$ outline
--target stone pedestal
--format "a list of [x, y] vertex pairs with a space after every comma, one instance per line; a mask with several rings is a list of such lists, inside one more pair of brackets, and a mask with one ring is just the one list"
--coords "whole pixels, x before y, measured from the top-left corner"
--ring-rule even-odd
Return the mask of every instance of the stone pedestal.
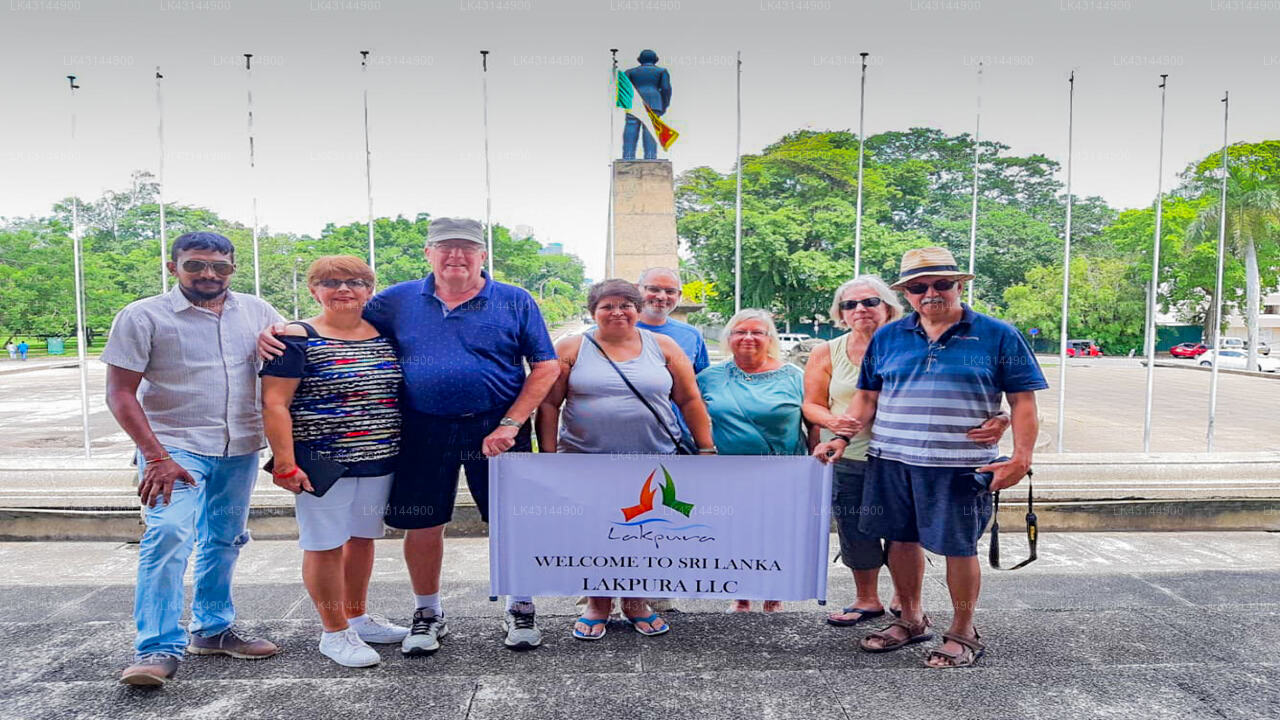
[[611, 276], [637, 282], [642, 271], [651, 267], [668, 267], [678, 269], [678, 262], [672, 164], [666, 160], [634, 161], [616, 160], [613, 165], [614, 260]]

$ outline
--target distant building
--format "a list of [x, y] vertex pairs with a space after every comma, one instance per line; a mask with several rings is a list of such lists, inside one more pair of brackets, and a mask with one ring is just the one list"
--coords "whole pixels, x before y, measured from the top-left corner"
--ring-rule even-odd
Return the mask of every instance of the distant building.
[[542, 246], [538, 252], [541, 255], [563, 255], [564, 253], [563, 244], [558, 242], [552, 242]]
[[[1271, 293], [1263, 296], [1263, 306], [1258, 317], [1258, 326], [1259, 340], [1270, 345], [1280, 342], [1280, 293]], [[1224, 336], [1231, 337], [1247, 338], [1248, 332], [1244, 317], [1237, 314], [1233, 314], [1228, 317], [1228, 326]]]

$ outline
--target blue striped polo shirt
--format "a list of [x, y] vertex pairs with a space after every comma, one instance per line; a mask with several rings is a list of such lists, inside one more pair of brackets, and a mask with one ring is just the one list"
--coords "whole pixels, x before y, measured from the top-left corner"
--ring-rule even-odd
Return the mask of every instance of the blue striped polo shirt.
[[914, 313], [877, 330], [864, 356], [857, 388], [880, 392], [868, 454], [918, 466], [969, 467], [985, 465], [997, 457], [998, 447], [978, 445], [967, 439], [964, 434], [1000, 412], [1002, 394], [1041, 390], [1049, 387], [1033, 353], [1019, 332], [1009, 324], [974, 311], [964, 303], [962, 319], [948, 329], [935, 341], [931, 341]]

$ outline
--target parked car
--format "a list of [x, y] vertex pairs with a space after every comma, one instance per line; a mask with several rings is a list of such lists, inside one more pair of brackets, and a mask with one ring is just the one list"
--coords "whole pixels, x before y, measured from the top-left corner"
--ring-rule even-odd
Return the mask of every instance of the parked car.
[[783, 356], [788, 361], [802, 368], [806, 366], [813, 349], [827, 341], [820, 339], [811, 339], [800, 342], [794, 345], [791, 351]]
[[1218, 339], [1218, 348], [1224, 350], [1243, 350], [1247, 349], [1247, 345], [1244, 339], [1233, 337], [1223, 337]]
[[1083, 339], [1069, 339], [1067, 345], [1067, 357], [1097, 357], [1103, 355], [1102, 351], [1093, 340]]
[[787, 355], [800, 343], [806, 340], [813, 339], [811, 335], [799, 333], [779, 333], [780, 350], [783, 357]]
[[1203, 343], [1199, 343], [1185, 342], [1171, 347], [1169, 351], [1173, 357], [1182, 358], [1194, 358], [1198, 357], [1209, 350], [1208, 346]]
[[[1247, 370], [1247, 352], [1243, 350], [1232, 350], [1224, 349], [1218, 351], [1208, 350], [1199, 357], [1199, 365], [1203, 367], [1212, 367], [1215, 355], [1219, 356], [1219, 368]], [[1280, 359], [1267, 357], [1258, 357], [1256, 368], [1251, 368], [1261, 372], [1280, 372]]]

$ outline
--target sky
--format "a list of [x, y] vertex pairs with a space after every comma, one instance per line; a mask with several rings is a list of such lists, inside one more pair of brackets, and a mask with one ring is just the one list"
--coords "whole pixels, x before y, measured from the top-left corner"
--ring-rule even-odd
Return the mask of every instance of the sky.
[[[682, 134], [669, 156], [677, 173], [703, 164], [727, 172], [735, 163], [735, 52], [742, 52], [742, 151], [753, 154], [793, 129], [858, 129], [859, 52], [870, 52], [865, 105], [867, 134], [927, 125], [955, 134], [974, 131], [978, 61], [983, 62], [982, 137], [1006, 143], [1014, 154], [1043, 153], [1066, 165], [1068, 74], [1076, 70], [1073, 190], [1123, 208], [1148, 205], [1156, 193], [1160, 73], [1170, 74], [1163, 183], [1168, 190], [1184, 166], [1221, 146], [1223, 91], [1231, 91], [1230, 140], [1280, 138], [1280, 0], [891, 0], [855, 3], [832, 0], [596, 0], [588, 3], [565, 0], [189, 0], [4, 0], [0, 12], [0, 217], [42, 214], [70, 191], [87, 198], [127, 186], [133, 169], [158, 170], [156, 65], [164, 75], [165, 201], [203, 206], [247, 225], [256, 194], [261, 223], [272, 230], [317, 234], [325, 224], [364, 221], [366, 210], [362, 89], [368, 80], [374, 213], [485, 216], [485, 180], [481, 49], [488, 49], [489, 143], [493, 220], [509, 226], [528, 225], [542, 242], [559, 242], [583, 259], [592, 278], [603, 272], [610, 158], [620, 156], [621, 119], [610, 109], [609, 47], [626, 69], [642, 48], [654, 48], [672, 75], [674, 95], [666, 120]], [[256, 170], [248, 165], [245, 52], [252, 53]], [[64, 77], [70, 73], [82, 85], [73, 100]], [[362, 78], [359, 50], [371, 51], [369, 68]]]

